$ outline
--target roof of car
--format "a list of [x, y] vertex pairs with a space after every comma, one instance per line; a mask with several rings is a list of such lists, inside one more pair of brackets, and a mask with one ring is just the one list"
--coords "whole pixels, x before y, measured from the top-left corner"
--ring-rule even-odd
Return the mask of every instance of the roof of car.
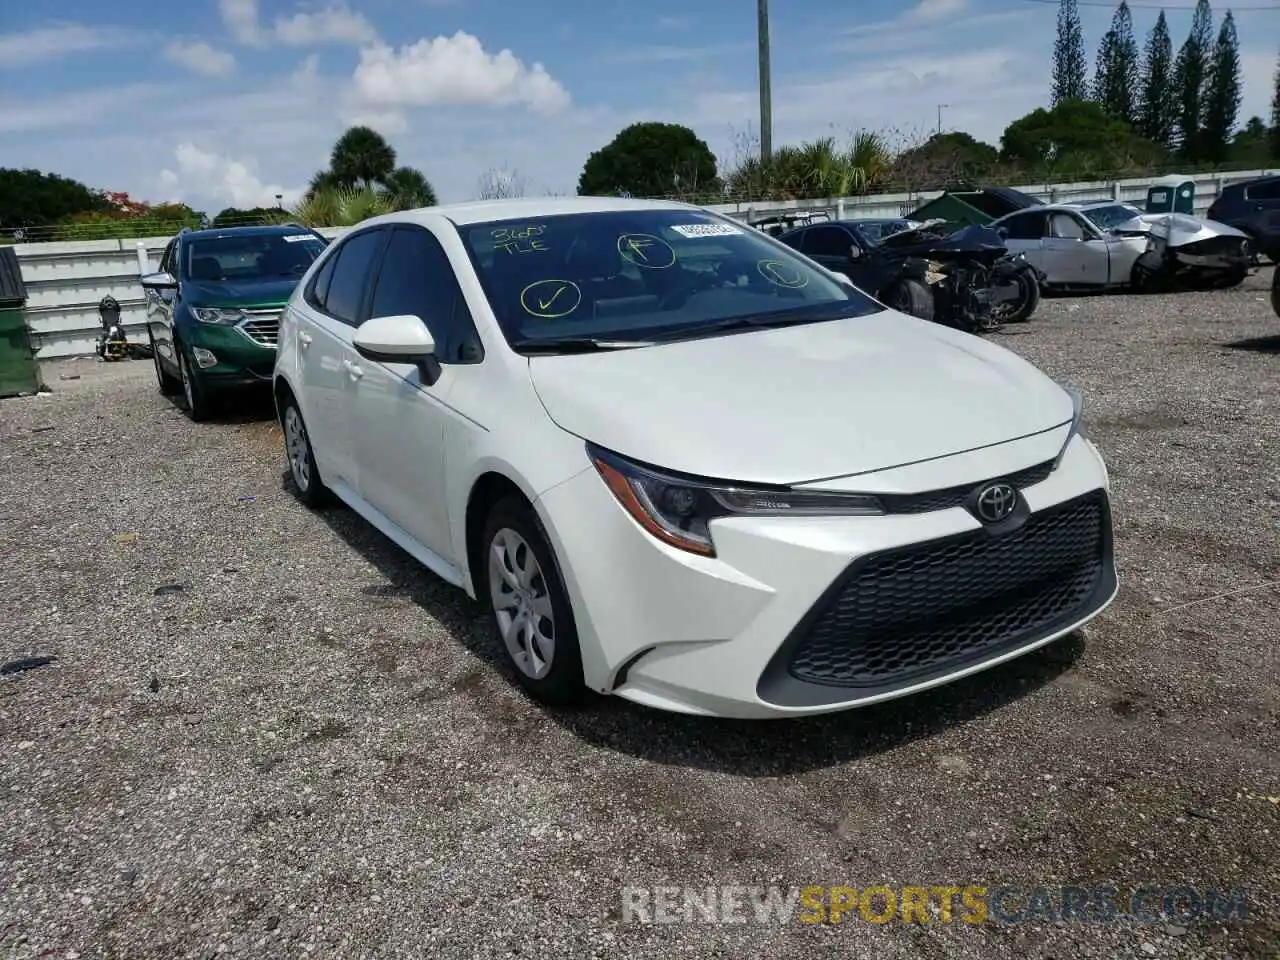
[[262, 225], [185, 230], [180, 235], [185, 239], [208, 239], [229, 236], [255, 236], [290, 235], [300, 233], [311, 233], [310, 228], [296, 224], [277, 224], [275, 225]]
[[458, 226], [506, 220], [535, 218], [571, 214], [682, 209], [693, 211], [700, 209], [694, 205], [672, 201], [607, 197], [545, 197], [472, 201], [441, 205], [383, 215], [364, 222], [362, 226], [377, 223], [406, 222], [427, 222], [437, 217], [444, 217]]

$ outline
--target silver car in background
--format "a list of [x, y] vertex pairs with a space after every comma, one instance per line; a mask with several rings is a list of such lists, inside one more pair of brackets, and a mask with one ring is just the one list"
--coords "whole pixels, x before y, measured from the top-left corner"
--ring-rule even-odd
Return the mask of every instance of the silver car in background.
[[1238, 285], [1249, 274], [1250, 258], [1247, 234], [1226, 225], [1177, 213], [1146, 213], [1131, 204], [1109, 201], [1049, 204], [1011, 213], [992, 222], [991, 226], [1003, 232], [1011, 252], [1020, 252], [1046, 275], [1045, 287], [1063, 290], [1100, 290], [1112, 288], [1165, 289], [1179, 284], [1198, 289], [1218, 289]]

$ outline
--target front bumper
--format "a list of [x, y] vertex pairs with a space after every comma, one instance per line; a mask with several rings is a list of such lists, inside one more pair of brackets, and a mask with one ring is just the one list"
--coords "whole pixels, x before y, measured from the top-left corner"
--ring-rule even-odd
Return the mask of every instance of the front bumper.
[[211, 389], [230, 389], [271, 383], [277, 351], [274, 328], [266, 333], [262, 329], [262, 322], [251, 316], [246, 322], [236, 326], [202, 323], [192, 319], [183, 325], [181, 334], [188, 347], [201, 349], [213, 354], [217, 361], [213, 366], [198, 366], [198, 372], [203, 383]]
[[1092, 444], [1076, 436], [1057, 469], [1030, 477], [1020, 491], [1028, 513], [1022, 527], [994, 537], [961, 505], [877, 517], [734, 518], [713, 523], [717, 558], [694, 556], [657, 542], [633, 523], [591, 469], [544, 494], [537, 503], [558, 554], [575, 612], [587, 682], [595, 689], [658, 708], [687, 713], [748, 718], [823, 713], [880, 702], [949, 682], [1028, 652], [1076, 629], [1109, 605], [1117, 590], [1105, 467]]

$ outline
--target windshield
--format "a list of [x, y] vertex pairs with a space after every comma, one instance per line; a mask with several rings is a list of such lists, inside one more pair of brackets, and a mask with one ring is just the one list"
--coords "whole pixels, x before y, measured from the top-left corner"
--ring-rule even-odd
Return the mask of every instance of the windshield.
[[186, 273], [189, 279], [211, 281], [250, 281], [301, 277], [324, 248], [323, 240], [310, 233], [260, 234], [233, 235], [193, 240], [186, 244]]
[[852, 225], [859, 237], [872, 246], [879, 245], [884, 238], [904, 231], [910, 228], [911, 222], [904, 220], [887, 220], [879, 221], [873, 220], [869, 221], [854, 222]]
[[1127, 204], [1115, 204], [1082, 211], [1089, 220], [1104, 230], [1110, 230], [1142, 214], [1138, 208]]
[[738, 319], [763, 322], [812, 322], [877, 313], [885, 308], [808, 260], [751, 228], [699, 210], [636, 210], [574, 214], [460, 226], [459, 232], [506, 337], [515, 345], [541, 339], [592, 338], [627, 341], [700, 335], [700, 329], [725, 327]]

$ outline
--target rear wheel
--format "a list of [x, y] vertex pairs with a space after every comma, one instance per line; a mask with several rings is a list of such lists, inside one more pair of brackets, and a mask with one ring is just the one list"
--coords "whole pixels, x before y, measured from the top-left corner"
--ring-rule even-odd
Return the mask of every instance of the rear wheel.
[[572, 706], [581, 703], [586, 693], [580, 649], [572, 610], [552, 548], [533, 509], [518, 499], [508, 498], [498, 502], [490, 512], [480, 542], [482, 549], [479, 584], [489, 603], [495, 623], [509, 661], [521, 686], [538, 700], [551, 706]]
[[929, 321], [934, 320], [935, 308], [933, 293], [927, 286], [914, 278], [905, 277], [893, 282], [886, 294], [886, 304], [895, 310]]
[[290, 478], [295, 494], [305, 505], [314, 509], [323, 506], [330, 501], [331, 496], [320, 475], [304, 420], [295, 398], [290, 394], [284, 401], [281, 419]]

